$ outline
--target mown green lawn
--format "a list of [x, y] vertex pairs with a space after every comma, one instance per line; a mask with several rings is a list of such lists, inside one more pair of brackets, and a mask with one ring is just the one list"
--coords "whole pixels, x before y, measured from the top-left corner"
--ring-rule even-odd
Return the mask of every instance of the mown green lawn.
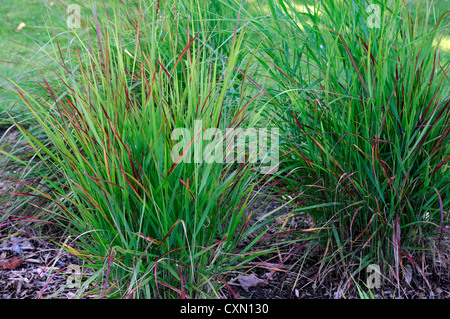
[[[47, 8], [47, 4], [50, 8], [51, 1], [27, 0], [0, 0], [0, 15], [1, 19], [0, 30], [0, 75], [8, 77], [12, 77], [32, 65], [34, 53], [48, 41], [49, 37], [44, 27], [46, 17], [48, 13]], [[18, 32], [17, 28], [22, 22], [26, 25]], [[62, 6], [58, 3], [51, 6]]]
[[[33, 66], [33, 58], [38, 50], [48, 41], [50, 37], [44, 27], [46, 20], [48, 21], [49, 9], [54, 10], [62, 10], [64, 9], [61, 3], [57, 1], [43, 0], [0, 0], [0, 16], [1, 20], [0, 27], [0, 75], [3, 77], [12, 77], [28, 69]], [[450, 0], [439, 0], [434, 2], [436, 13], [436, 18], [450, 8]], [[269, 13], [269, 7], [256, 0], [247, 0], [249, 6], [258, 11]], [[450, 59], [450, 31], [444, 39], [443, 48], [443, 58]], [[418, 0], [408, 0], [407, 2], [411, 7], [414, 13], [414, 5]], [[20, 32], [15, 29], [22, 23], [27, 24]], [[315, 1], [311, 0], [306, 2], [312, 5]], [[429, 22], [430, 28], [433, 24], [433, 20]], [[300, 7], [303, 1], [298, 1]], [[425, 15], [424, 11], [421, 15]]]
[[[34, 69], [36, 64], [40, 61], [40, 50], [48, 42], [51, 37], [44, 26], [49, 20], [49, 16], [55, 12], [64, 12], [64, 7], [60, 2], [47, 0], [0, 0], [0, 105], [0, 122], [5, 121], [6, 115], [2, 111], [14, 108], [15, 111], [20, 111], [20, 107], [15, 103], [16, 97], [8, 88], [7, 79], [18, 80], [28, 71]], [[21, 31], [17, 28], [22, 25]]]
[[[33, 65], [33, 58], [37, 50], [44, 45], [50, 38], [43, 26], [48, 19], [49, 9], [54, 10], [60, 10], [64, 9], [60, 2], [47, 0], [0, 0], [0, 16], [1, 20], [0, 27], [0, 76], [12, 77], [25, 70]], [[450, 0], [439, 0], [434, 2], [436, 13], [436, 17], [438, 17], [447, 10], [450, 10]], [[264, 13], [265, 11], [269, 12], [269, 7], [256, 0], [247, 0], [249, 6]], [[450, 59], [450, 31], [444, 40], [443, 47], [446, 59]], [[414, 13], [414, 5], [418, 0], [408, 0], [407, 2], [411, 7]], [[20, 32], [15, 29], [22, 23], [27, 24]], [[306, 2], [312, 5], [315, 1], [311, 0]], [[298, 0], [299, 8], [303, 0]], [[430, 28], [433, 24], [433, 20], [429, 22]], [[423, 11], [421, 15], [426, 15]]]
[[[34, 68], [40, 56], [38, 52], [51, 38], [44, 26], [50, 20], [48, 16], [58, 14], [62, 17], [65, 10], [64, 6], [58, 1], [42, 0], [0, 0], [0, 84], [0, 110], [8, 108], [13, 104], [14, 96], [8, 91], [5, 78], [17, 79], [21, 74]], [[248, 7], [250, 11], [257, 12], [261, 14], [269, 14], [270, 10], [266, 2], [267, 1], [247, 0]], [[435, 6], [435, 19], [437, 20], [441, 14], [450, 9], [450, 0], [439, 0], [434, 2]], [[443, 39], [441, 60], [444, 62], [450, 61], [450, 31]], [[408, 0], [406, 1], [411, 8], [411, 13], [415, 14], [415, 4], [420, 0]], [[303, 6], [303, 0], [299, 0], [296, 8], [301, 10]], [[313, 5], [318, 0], [309, 0], [305, 2], [309, 5]], [[17, 28], [22, 23], [26, 24], [19, 32]], [[429, 21], [430, 28], [434, 25], [434, 21]], [[419, 15], [424, 16], [426, 12], [421, 12]]]

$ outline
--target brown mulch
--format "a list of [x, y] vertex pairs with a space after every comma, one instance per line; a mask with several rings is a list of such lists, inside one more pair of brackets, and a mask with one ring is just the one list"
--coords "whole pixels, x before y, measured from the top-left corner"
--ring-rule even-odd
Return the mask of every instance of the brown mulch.
[[86, 275], [86, 270], [80, 269], [81, 260], [67, 253], [60, 248], [45, 241], [34, 238], [27, 237], [26, 233], [17, 232], [14, 236], [3, 236], [0, 245], [0, 299], [25, 299], [48, 298], [75, 298], [83, 279], [83, 271]]

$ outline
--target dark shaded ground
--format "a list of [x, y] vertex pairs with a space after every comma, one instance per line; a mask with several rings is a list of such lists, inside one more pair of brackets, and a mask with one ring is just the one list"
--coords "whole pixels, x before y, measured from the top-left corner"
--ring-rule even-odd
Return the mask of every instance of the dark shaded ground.
[[[224, 294], [228, 298], [235, 298], [234, 294], [240, 298], [257, 299], [348, 299], [361, 298], [360, 292], [349, 274], [356, 270], [357, 265], [347, 265], [337, 264], [333, 267], [327, 266], [319, 267], [317, 262], [323, 258], [324, 248], [318, 245], [312, 246], [307, 242], [300, 242], [286, 247], [274, 255], [256, 263], [245, 275], [255, 276], [258, 280], [259, 285], [245, 289], [240, 285], [238, 279], [233, 278], [230, 286], [233, 292], [226, 288], [222, 289]], [[450, 254], [449, 243], [450, 225], [443, 230], [448, 235], [443, 237], [440, 248], [440, 253], [428, 252], [424, 255], [413, 256], [415, 260], [423, 260], [423, 270], [428, 282], [424, 281], [421, 271], [404, 259], [403, 264], [404, 269], [401, 273], [400, 285], [398, 285], [397, 280], [391, 275], [392, 271], [388, 269], [380, 269], [387, 278], [381, 278], [381, 287], [370, 289], [375, 299], [450, 299]], [[302, 219], [298, 218], [290, 218], [287, 222], [283, 219], [268, 232], [274, 234], [293, 229], [297, 230], [312, 227], [311, 220], [307, 218]], [[266, 200], [266, 205], [261, 209], [262, 202], [256, 202], [252, 208], [257, 211], [254, 218], [258, 219], [266, 213], [280, 206], [279, 202]], [[369, 290], [365, 285], [367, 281], [367, 273], [362, 271], [356, 281], [369, 298], [371, 297]], [[289, 208], [281, 208], [280, 215], [286, 216], [289, 212]], [[257, 248], [264, 249], [264, 241]], [[284, 229], [280, 227], [280, 223], [284, 223]], [[437, 245], [438, 240], [432, 244]], [[279, 236], [280, 241], [284, 236]], [[284, 239], [288, 239], [287, 234]]]
[[[247, 291], [239, 286], [232, 286], [233, 291], [239, 298], [254, 299], [360, 299], [361, 297], [354, 283], [349, 281], [346, 285], [342, 285], [342, 280], [338, 277], [328, 277], [323, 281], [317, 280], [317, 273], [310, 274], [315, 270], [309, 270], [310, 276], [302, 275], [303, 278], [294, 286], [294, 283], [298, 274], [292, 271], [280, 272], [275, 273], [264, 287], [251, 287]], [[414, 271], [412, 281], [408, 284], [405, 279], [401, 281], [400, 293], [396, 286], [385, 281], [379, 289], [373, 287], [371, 290], [375, 299], [450, 299], [450, 277], [447, 269], [433, 269], [427, 273], [427, 278], [432, 288], [431, 290], [424, 284], [420, 274]], [[261, 270], [255, 270], [253, 271], [259, 278], [263, 279], [268, 276]], [[224, 291], [225, 296], [230, 299], [235, 297], [230, 291]], [[369, 288], [362, 288], [370, 298]]]

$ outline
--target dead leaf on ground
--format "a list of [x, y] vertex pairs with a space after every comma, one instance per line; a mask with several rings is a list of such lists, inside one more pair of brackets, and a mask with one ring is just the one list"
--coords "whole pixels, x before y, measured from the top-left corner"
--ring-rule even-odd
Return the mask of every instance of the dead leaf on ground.
[[19, 31], [23, 29], [26, 25], [24, 22], [21, 22], [17, 28], [15, 29]]
[[5, 269], [13, 270], [22, 265], [22, 260], [17, 257], [14, 257], [10, 259], [2, 264], [2, 268]]
[[254, 287], [258, 287], [266, 285], [266, 283], [264, 280], [257, 278], [254, 274], [247, 276], [242, 276], [238, 278], [238, 280], [242, 288], [247, 292], [249, 291], [249, 288]]

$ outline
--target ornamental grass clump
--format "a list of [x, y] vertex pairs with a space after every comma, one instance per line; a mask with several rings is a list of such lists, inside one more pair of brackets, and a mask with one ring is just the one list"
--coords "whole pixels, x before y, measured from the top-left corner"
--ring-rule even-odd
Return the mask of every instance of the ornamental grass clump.
[[[108, 5], [104, 8], [83, 8], [81, 28], [73, 28], [63, 34], [67, 46], [63, 46], [56, 34], [53, 43], [58, 53], [53, 57], [53, 69], [42, 74], [35, 82], [46, 91], [47, 96], [36, 96], [17, 85], [16, 90], [34, 117], [34, 122], [47, 139], [38, 139], [24, 127], [16, 124], [47, 168], [47, 175], [42, 177], [45, 185], [28, 183], [27, 190], [18, 195], [43, 198], [53, 202], [47, 212], [55, 215], [61, 226], [69, 229], [71, 236], [62, 246], [86, 261], [86, 266], [94, 269], [94, 274], [79, 292], [80, 297], [95, 284], [94, 293], [102, 297], [169, 298], [218, 297], [227, 271], [259, 253], [246, 251], [250, 246], [242, 246], [238, 256], [235, 249], [244, 234], [255, 230], [259, 226], [247, 227], [248, 217], [245, 212], [255, 180], [253, 163], [231, 163], [218, 160], [212, 163], [184, 160], [194, 142], [203, 151], [206, 143], [197, 143], [205, 129], [210, 128], [225, 131], [227, 127], [237, 128], [252, 121], [247, 112], [255, 97], [243, 103], [249, 96], [244, 96], [236, 104], [236, 94], [246, 94], [245, 81], [236, 79], [237, 59], [244, 34], [237, 26], [225, 37], [218, 37], [219, 32], [205, 29], [200, 2], [165, 1], [135, 4], [120, 1]], [[178, 128], [192, 130], [197, 120], [204, 126], [192, 134], [192, 141], [179, 151], [179, 157], [174, 159], [172, 155], [176, 143], [172, 132]], [[223, 51], [216, 47], [218, 39], [224, 39]]]
[[[303, 206], [295, 211], [312, 215], [316, 224], [325, 236], [323, 243], [327, 253], [323, 260], [334, 268], [351, 275], [359, 272], [371, 263], [388, 266], [382, 270], [396, 283], [402, 278], [403, 263], [410, 263], [421, 275], [425, 273], [413, 256], [419, 251], [432, 249], [427, 239], [437, 240], [438, 252], [450, 203], [450, 100], [448, 75], [449, 63], [440, 59], [439, 41], [449, 27], [449, 12], [433, 18], [431, 7], [421, 1], [417, 5], [416, 12], [428, 12], [426, 19], [411, 15], [410, 8], [402, 1], [378, 1], [370, 7], [367, 1], [318, 1], [313, 7], [304, 1], [268, 1], [267, 6], [274, 24], [265, 23], [263, 19], [253, 18], [253, 26], [261, 31], [262, 40], [256, 43], [261, 55], [259, 61], [264, 64], [275, 82], [270, 86], [274, 113], [278, 116], [279, 127], [289, 144], [282, 153], [286, 154], [282, 159], [283, 177], [291, 195], [304, 194], [297, 199]], [[357, 267], [349, 267], [356, 257]], [[427, 27], [434, 20], [433, 30]], [[301, 2], [303, 10], [297, 10]]]

